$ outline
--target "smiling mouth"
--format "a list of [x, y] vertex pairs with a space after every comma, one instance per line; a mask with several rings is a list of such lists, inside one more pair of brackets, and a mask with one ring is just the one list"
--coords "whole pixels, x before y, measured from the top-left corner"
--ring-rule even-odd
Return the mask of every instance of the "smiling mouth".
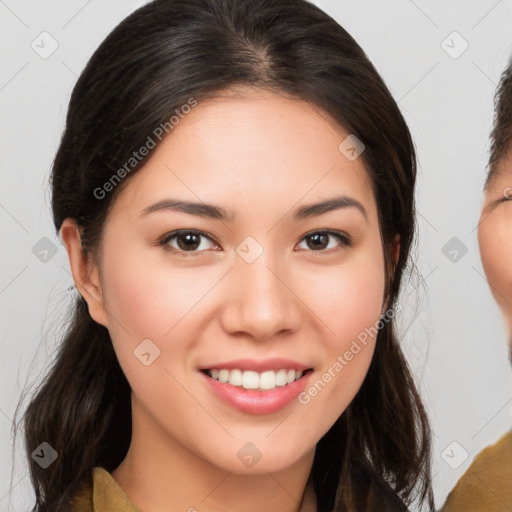
[[206, 375], [214, 380], [247, 390], [266, 391], [280, 387], [284, 387], [302, 378], [314, 370], [310, 368], [303, 370], [298, 370], [282, 368], [276, 371], [270, 370], [259, 372], [250, 370], [232, 369], [224, 369], [210, 369], [200, 370]]

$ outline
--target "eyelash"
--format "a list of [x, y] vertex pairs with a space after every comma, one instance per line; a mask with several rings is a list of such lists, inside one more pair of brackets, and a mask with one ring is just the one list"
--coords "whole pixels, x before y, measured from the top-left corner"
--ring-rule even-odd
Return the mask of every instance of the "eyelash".
[[[174, 231], [164, 236], [164, 238], [158, 241], [158, 245], [163, 247], [166, 250], [185, 257], [193, 256], [201, 253], [205, 251], [184, 251], [168, 245], [171, 240], [176, 238], [181, 235], [192, 234], [203, 237], [218, 245], [214, 239], [201, 231], [190, 229], [188, 230], [180, 230]], [[329, 235], [337, 238], [343, 247], [348, 247], [352, 246], [352, 240], [350, 236], [342, 232], [331, 230], [317, 230], [308, 233], [301, 238], [300, 242], [315, 235]], [[332, 248], [328, 249], [314, 250], [308, 249], [309, 252], [318, 254], [329, 253], [334, 249]]]

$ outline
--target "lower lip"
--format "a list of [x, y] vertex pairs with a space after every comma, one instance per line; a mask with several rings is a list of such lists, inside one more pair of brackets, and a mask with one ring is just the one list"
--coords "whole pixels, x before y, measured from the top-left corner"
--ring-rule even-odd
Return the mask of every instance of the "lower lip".
[[280, 386], [270, 390], [263, 391], [247, 390], [241, 387], [232, 386], [228, 383], [223, 383], [210, 377], [203, 372], [199, 372], [209, 386], [216, 395], [230, 405], [243, 412], [253, 414], [270, 414], [278, 411], [284, 408], [288, 405], [303, 391], [312, 372], [308, 371], [299, 379], [290, 384], [284, 386]]

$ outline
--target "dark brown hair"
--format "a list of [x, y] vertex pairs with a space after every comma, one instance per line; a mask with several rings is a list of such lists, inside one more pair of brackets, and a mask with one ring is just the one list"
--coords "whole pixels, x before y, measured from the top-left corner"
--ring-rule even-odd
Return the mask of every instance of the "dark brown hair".
[[[414, 190], [416, 175], [415, 150], [407, 125], [384, 82], [356, 41], [331, 17], [306, 0], [156, 0], [141, 7], [121, 22], [97, 49], [76, 83], [70, 100], [65, 129], [52, 167], [52, 217], [57, 231], [65, 218], [74, 218], [81, 227], [83, 251], [95, 251], [110, 207], [122, 188], [147, 160], [143, 159], [112, 192], [99, 199], [95, 193], [171, 115], [192, 97], [200, 101], [241, 85], [268, 89], [316, 104], [364, 143], [363, 161], [373, 184], [385, 257], [388, 307], [395, 306], [415, 230]], [[107, 329], [91, 319], [85, 300], [77, 293], [72, 317], [52, 367], [24, 414], [25, 441], [36, 498], [35, 512], [64, 511], [79, 485], [89, 479], [93, 466], [102, 466], [110, 472], [120, 464], [128, 450], [131, 434], [130, 387], [117, 361]], [[365, 381], [351, 404], [318, 443], [311, 473], [319, 512], [361, 511], [357, 496], [367, 493], [356, 476], [362, 466], [384, 482], [408, 505], [417, 499], [433, 508], [430, 469], [430, 432], [426, 414], [397, 339], [393, 322], [385, 322], [378, 335], [375, 352]], [[43, 470], [29, 455], [44, 440], [60, 454], [56, 462]], [[400, 255], [394, 268], [391, 247], [396, 234], [400, 235]]]
[[487, 189], [498, 173], [498, 166], [506, 157], [512, 146], [512, 56], [507, 67], [501, 76], [494, 98], [494, 122], [490, 137], [491, 139], [488, 172], [484, 188]]

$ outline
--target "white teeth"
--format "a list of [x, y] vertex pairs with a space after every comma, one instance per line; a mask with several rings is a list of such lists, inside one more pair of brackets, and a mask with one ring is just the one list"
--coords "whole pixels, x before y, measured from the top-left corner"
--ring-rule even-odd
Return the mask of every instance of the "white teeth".
[[276, 374], [276, 385], [279, 386], [283, 386], [287, 384], [287, 378], [286, 380], [287, 372], [285, 369], [280, 369]]
[[248, 390], [252, 389], [267, 390], [273, 389], [279, 386], [284, 386], [293, 382], [302, 377], [304, 371], [291, 369], [281, 369], [276, 372], [271, 370], [260, 373], [254, 371], [235, 369], [231, 370], [225, 369], [212, 369], [207, 371], [210, 377], [223, 383], [228, 383], [234, 386], [240, 386]]
[[266, 371], [262, 373], [261, 374], [259, 378], [259, 387], [262, 389], [272, 389], [276, 387], [276, 373], [273, 371]]
[[257, 372], [251, 371], [244, 371], [243, 373], [242, 380], [241, 384], [244, 389], [257, 389], [259, 384], [259, 376]]
[[237, 369], [233, 370], [229, 373], [229, 384], [233, 385], [234, 386], [238, 386], [242, 385], [243, 380], [242, 379], [243, 376], [241, 371]]

